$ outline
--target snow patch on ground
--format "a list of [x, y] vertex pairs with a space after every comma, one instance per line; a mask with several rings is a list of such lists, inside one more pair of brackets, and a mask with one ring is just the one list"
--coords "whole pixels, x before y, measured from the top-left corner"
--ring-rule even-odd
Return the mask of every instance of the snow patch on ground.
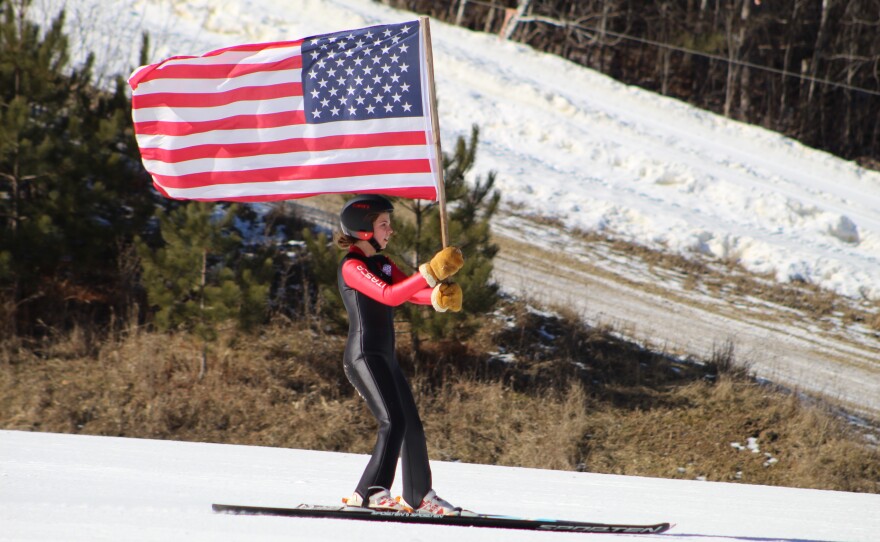
[[[585, 536], [597, 541], [619, 542], [645, 540], [641, 535], [589, 535], [329, 520], [231, 516], [212, 513], [212, 502], [285, 507], [301, 503], [334, 504], [350, 492], [368, 457], [361, 455], [274, 448], [8, 431], [0, 431], [0, 540], [67, 542], [184, 540], [193, 541], [307, 540], [311, 542], [363, 540], [450, 540], [462, 542], [580, 540]], [[444, 498], [473, 510], [525, 517], [554, 517], [585, 521], [650, 523], [668, 521], [676, 525], [662, 537], [664, 541], [692, 542], [696, 538], [704, 542], [775, 540], [794, 542], [870, 542], [880, 530], [880, 495], [822, 491], [702, 481], [675, 480], [439, 462], [431, 462], [437, 490]]]

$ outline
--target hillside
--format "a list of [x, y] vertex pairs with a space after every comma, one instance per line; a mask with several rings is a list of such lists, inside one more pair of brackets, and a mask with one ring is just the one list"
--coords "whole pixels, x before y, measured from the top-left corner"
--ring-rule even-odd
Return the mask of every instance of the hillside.
[[[432, 26], [442, 137], [447, 147], [475, 123], [482, 130], [476, 174], [495, 170], [507, 217], [494, 225], [502, 244], [498, 277], [507, 290], [525, 293], [549, 304], [572, 306], [590, 323], [610, 324], [630, 338], [684, 356], [705, 357], [720, 345], [732, 342], [739, 359], [750, 364], [760, 378], [830, 398], [865, 416], [877, 417], [880, 380], [880, 292], [880, 174], [756, 127], [745, 125], [615, 81], [594, 71], [495, 37], [435, 22]], [[363, 0], [302, 3], [293, 15], [281, 0], [226, 1], [220, 9], [195, 0], [128, 1], [122, 9], [102, 10], [102, 0], [87, 0], [69, 9], [68, 25], [76, 43], [96, 52], [106, 74], [131, 69], [136, 61], [140, 32], [150, 32], [153, 61], [175, 54], [195, 54], [234, 43], [289, 39], [327, 31], [412, 19], [415, 15]], [[702, 264], [668, 268], [610, 248], [617, 240]], [[542, 285], [523, 277], [522, 252], [543, 265], [539, 277], [559, 276]], [[792, 286], [788, 295], [776, 295], [774, 283]], [[49, 14], [59, 2], [44, 0], [41, 5]], [[740, 289], [745, 274], [753, 286]]]

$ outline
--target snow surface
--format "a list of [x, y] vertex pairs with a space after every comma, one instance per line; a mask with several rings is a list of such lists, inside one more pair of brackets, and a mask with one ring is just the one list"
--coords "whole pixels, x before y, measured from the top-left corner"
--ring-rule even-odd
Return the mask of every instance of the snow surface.
[[[368, 456], [274, 448], [7, 431], [0, 431], [0, 541], [158, 541], [275, 540], [340, 541], [364, 540], [423, 541], [606, 541], [650, 540], [651, 536], [548, 533], [422, 525], [385, 524], [332, 520], [231, 516], [212, 513], [212, 502], [290, 507], [301, 502], [332, 504], [351, 492]], [[875, 542], [880, 534], [880, 495], [849, 493], [709, 482], [673, 480], [437, 462], [432, 463], [440, 496], [474, 510], [529, 517], [556, 517], [576, 520], [614, 522], [674, 522], [674, 529], [656, 539], [668, 541], [810, 542], [814, 541]]]
[[[516, 43], [433, 21], [432, 38], [442, 140], [449, 146], [476, 123], [482, 130], [476, 170], [483, 173], [495, 169], [505, 202], [525, 205], [524, 211], [557, 218], [569, 227], [609, 231], [642, 244], [736, 260], [752, 270], [774, 274], [779, 280], [808, 280], [852, 297], [880, 298], [880, 174], [760, 128], [730, 120], [659, 95], [622, 84], [596, 72]], [[34, 12], [45, 20], [66, 4], [72, 42], [82, 59], [85, 51], [96, 52], [101, 75], [126, 74], [138, 64], [141, 31], [149, 31], [152, 45], [151, 63], [177, 54], [198, 54], [231, 44], [293, 39], [326, 32], [415, 19], [415, 15], [366, 0], [36, 0]]]

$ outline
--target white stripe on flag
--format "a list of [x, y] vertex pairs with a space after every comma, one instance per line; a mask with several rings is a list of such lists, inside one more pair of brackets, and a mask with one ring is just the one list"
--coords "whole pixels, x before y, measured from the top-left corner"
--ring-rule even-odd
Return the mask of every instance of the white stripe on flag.
[[188, 56], [172, 57], [159, 63], [138, 68], [132, 75], [132, 78], [143, 71], [152, 69], [153, 73], [159, 73], [168, 67], [189, 66], [205, 66], [247, 64], [271, 64], [283, 60], [301, 56], [301, 45], [277, 46], [272, 43], [265, 43], [263, 48], [254, 49], [246, 46], [239, 46], [230, 48], [220, 53], [207, 53], [202, 56]]
[[232, 47], [218, 54], [207, 53], [206, 55], [189, 57], [173, 58], [166, 61], [162, 66], [173, 65], [193, 65], [197, 66], [233, 64], [269, 64], [284, 59], [301, 56], [301, 44], [292, 44], [285, 46], [277, 46], [271, 43], [266, 43], [264, 48], [254, 49], [244, 46]]
[[201, 122], [224, 119], [230, 117], [242, 115], [263, 115], [267, 114], [303, 110], [303, 100], [301, 96], [254, 101], [241, 101], [226, 105], [214, 107], [178, 107], [174, 108], [162, 107], [143, 108], [134, 110], [133, 117], [135, 123], [156, 121], [171, 122]]
[[244, 172], [252, 170], [301, 165], [314, 165], [348, 163], [358, 163], [389, 160], [403, 160], [430, 159], [430, 154], [425, 146], [411, 146], [387, 147], [360, 149], [342, 149], [317, 152], [295, 152], [279, 154], [251, 156], [239, 158], [206, 158], [173, 163], [171, 164], [155, 160], [143, 160], [148, 170], [157, 175], [180, 176], [210, 171], [219, 172]]
[[187, 79], [155, 79], [141, 83], [138, 87], [138, 95], [145, 96], [161, 93], [188, 94], [203, 94], [218, 93], [240, 88], [266, 86], [285, 83], [299, 82], [301, 78], [301, 69], [285, 69], [275, 71], [251, 73], [230, 78], [199, 79], [195, 78]]

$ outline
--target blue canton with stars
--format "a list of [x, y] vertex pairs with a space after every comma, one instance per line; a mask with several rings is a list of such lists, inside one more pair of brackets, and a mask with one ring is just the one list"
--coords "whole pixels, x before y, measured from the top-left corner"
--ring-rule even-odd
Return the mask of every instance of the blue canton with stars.
[[305, 120], [312, 124], [348, 120], [363, 120], [423, 116], [419, 53], [419, 22], [385, 25], [323, 35], [305, 40], [301, 47]]

